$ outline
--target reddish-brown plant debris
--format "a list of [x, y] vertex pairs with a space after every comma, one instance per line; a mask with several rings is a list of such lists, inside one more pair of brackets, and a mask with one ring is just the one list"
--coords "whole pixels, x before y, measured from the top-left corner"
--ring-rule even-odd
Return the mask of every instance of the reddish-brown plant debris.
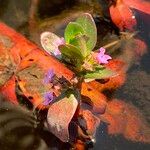
[[115, 24], [121, 31], [127, 29], [131, 31], [134, 31], [134, 28], [137, 24], [136, 17], [132, 11], [133, 9], [136, 10], [140, 11], [146, 14], [150, 15], [149, 6], [150, 8], [150, 3], [148, 1], [144, 0], [116, 0], [116, 2], [111, 5], [109, 9], [110, 11], [111, 18], [112, 20]]
[[136, 24], [136, 20], [135, 17], [130, 9], [128, 5], [125, 4], [123, 0], [117, 0], [115, 4], [115, 5], [110, 6], [110, 8], [109, 8], [112, 21], [113, 21], [118, 28], [122, 31], [125, 29], [128, 29], [133, 31], [133, 27], [134, 28]]
[[124, 103], [123, 101], [114, 99], [115, 100], [113, 100], [109, 102], [108, 103], [105, 114], [101, 115], [100, 117], [101, 119], [106, 121], [109, 125], [108, 126], [108, 130], [109, 134], [122, 134], [128, 139], [133, 141], [142, 142], [150, 142], [150, 130], [148, 126], [142, 116], [140, 112], [134, 106]]

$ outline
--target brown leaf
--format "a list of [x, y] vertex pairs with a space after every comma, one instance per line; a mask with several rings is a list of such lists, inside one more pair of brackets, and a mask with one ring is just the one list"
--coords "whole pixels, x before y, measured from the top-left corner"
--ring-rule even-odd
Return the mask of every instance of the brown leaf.
[[12, 103], [17, 104], [18, 104], [18, 103], [15, 91], [15, 76], [11, 77], [13, 78], [9, 78], [11, 79], [7, 81], [4, 86], [0, 88], [0, 93], [5, 96], [5, 99], [6, 97], [8, 101], [9, 99]]
[[2, 86], [12, 77], [15, 70], [15, 66], [16, 66], [12, 58], [12, 57], [7, 48], [5, 48], [3, 44], [0, 42], [0, 87]]
[[48, 111], [47, 119], [48, 123], [48, 127], [50, 131], [51, 132], [62, 141], [64, 142], [68, 142], [69, 140], [69, 133], [68, 128], [69, 124], [75, 113], [78, 105], [78, 101], [77, 100], [73, 94], [69, 94], [71, 95], [69, 97], [65, 97], [59, 101], [56, 102], [51, 105]]
[[[37, 107], [41, 109], [47, 107], [41, 104], [44, 100], [44, 94], [52, 90], [52, 85], [50, 84], [44, 84], [43, 82], [45, 73], [44, 72], [42, 68], [35, 64], [32, 64], [31, 66], [24, 69], [18, 72], [17, 71], [16, 78], [17, 76], [17, 81], [19, 88], [24, 95], [33, 103], [35, 107]], [[33, 98], [28, 98], [31, 97]]]
[[103, 94], [96, 90], [98, 89], [94, 88], [92, 88], [94, 87], [89, 84], [91, 83], [84, 83], [86, 82], [82, 83], [82, 85], [81, 94], [85, 97], [83, 97], [82, 101], [89, 104], [93, 107], [93, 111], [97, 113], [104, 113], [107, 103], [107, 101], [106, 103], [107, 99]]

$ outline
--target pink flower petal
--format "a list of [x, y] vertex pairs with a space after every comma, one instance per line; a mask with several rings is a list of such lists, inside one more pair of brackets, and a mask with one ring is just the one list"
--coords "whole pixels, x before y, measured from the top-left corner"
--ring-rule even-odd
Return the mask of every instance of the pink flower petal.
[[59, 39], [60, 40], [55, 41], [55, 45], [57, 45], [57, 49], [55, 49], [54, 54], [54, 55], [59, 57], [61, 54], [61, 53], [58, 48], [59, 46], [65, 44], [65, 41], [63, 37]]
[[61, 55], [61, 51], [60, 53], [59, 49], [56, 49], [54, 52], [55, 57], [56, 56], [60, 56]]
[[101, 47], [99, 50], [100, 54], [103, 55], [104, 55], [105, 51], [106, 51], [105, 48]]
[[105, 59], [109, 60], [113, 58], [112, 57], [108, 55], [104, 55]]
[[109, 55], [105, 55], [105, 51], [106, 51], [102, 46], [99, 50], [99, 52], [97, 56], [97, 59], [100, 64], [107, 64], [108, 62], [108, 60], [112, 59]]

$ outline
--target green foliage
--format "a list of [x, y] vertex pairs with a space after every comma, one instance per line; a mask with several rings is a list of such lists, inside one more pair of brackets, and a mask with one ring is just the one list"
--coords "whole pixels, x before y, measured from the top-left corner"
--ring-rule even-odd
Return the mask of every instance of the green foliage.
[[87, 13], [86, 13], [82, 15], [78, 18], [77, 18], [76, 22], [81, 25], [81, 26], [84, 30], [84, 35], [85, 35], [89, 38], [87, 42], [87, 54], [90, 54], [91, 50], [92, 51], [96, 44], [97, 40], [97, 31], [95, 23], [91, 15]]
[[[95, 79], [102, 79], [111, 77], [117, 74], [106, 68], [102, 65], [102, 66], [96, 63], [98, 63], [92, 55], [91, 51], [93, 50], [96, 44], [97, 40], [97, 31], [95, 23], [91, 15], [87, 13], [84, 13], [75, 20], [75, 22], [70, 22], [67, 26], [65, 30], [64, 36], [65, 40], [66, 43], [61, 42], [61, 39], [56, 35], [54, 33], [46, 32], [42, 42], [42, 35], [41, 37], [41, 41], [43, 48], [47, 51], [54, 53], [55, 50], [60, 50], [61, 54], [61, 59], [62, 59], [66, 62], [71, 65], [74, 70], [79, 74], [84, 71], [84, 78], [88, 80]], [[44, 44], [44, 43], [45, 38], [46, 39], [48, 40], [48, 44]], [[93, 70], [94, 71], [89, 71], [89, 70]], [[63, 44], [63, 45], [60, 44], [64, 43]]]
[[87, 50], [86, 41], [86, 37], [84, 36], [79, 36], [81, 35], [75, 37], [75, 38], [70, 41], [70, 45], [71, 44], [78, 48], [82, 54], [84, 58], [87, 56]]
[[85, 79], [103, 79], [112, 77], [116, 75], [117, 75], [116, 72], [113, 71], [109, 69], [102, 67], [104, 68], [98, 68], [94, 70], [96, 71], [92, 71], [88, 72], [84, 75]]
[[67, 26], [65, 30], [65, 34], [64, 35], [66, 43], [71, 43], [69, 42], [77, 36], [82, 35], [84, 34], [84, 30], [83, 29], [78, 23], [74, 22], [70, 22]]
[[70, 44], [65, 44], [67, 45], [60, 45], [59, 48], [61, 52], [63, 58], [68, 58], [71, 63], [73, 63], [73, 65], [78, 66], [78, 67], [82, 65], [84, 58], [80, 50], [81, 49], [79, 49], [76, 47]]
[[80, 16], [80, 17], [76, 19], [76, 22], [70, 22], [67, 26], [65, 30], [65, 34], [64, 34], [66, 42], [67, 43], [71, 44], [79, 48], [84, 57], [85, 57], [90, 54], [91, 50], [92, 51], [96, 44], [97, 40], [97, 32], [95, 23], [91, 15], [86, 13]]

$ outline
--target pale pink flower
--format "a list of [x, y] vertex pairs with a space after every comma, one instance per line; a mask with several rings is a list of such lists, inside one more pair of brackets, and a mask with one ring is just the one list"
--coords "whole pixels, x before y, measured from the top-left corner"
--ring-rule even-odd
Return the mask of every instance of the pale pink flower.
[[100, 65], [101, 64], [107, 64], [108, 62], [108, 60], [112, 59], [111, 56], [105, 54], [105, 50], [106, 52], [105, 48], [101, 47], [99, 50], [99, 53], [97, 55], [97, 57], [96, 57]]
[[64, 45], [65, 43], [65, 41], [63, 37], [61, 38], [60, 39], [55, 41], [55, 43], [54, 43], [57, 47], [54, 51], [54, 55], [56, 56], [60, 56], [61, 54], [61, 53], [58, 47], [61, 45]]

